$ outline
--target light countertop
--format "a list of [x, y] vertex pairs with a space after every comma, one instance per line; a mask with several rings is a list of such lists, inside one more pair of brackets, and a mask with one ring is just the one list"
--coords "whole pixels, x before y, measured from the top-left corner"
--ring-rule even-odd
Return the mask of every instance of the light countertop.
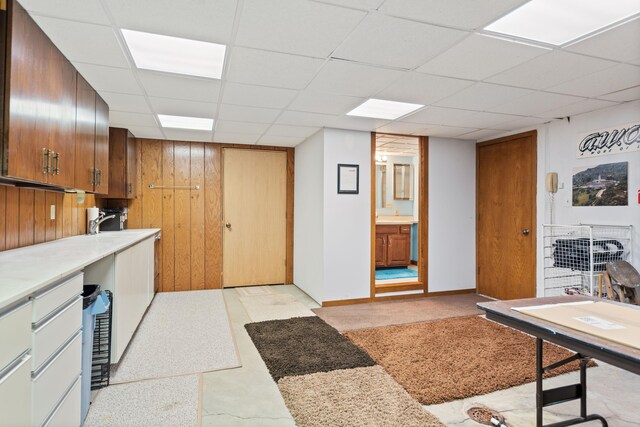
[[158, 233], [161, 229], [133, 229], [128, 230], [109, 232], [102, 232], [97, 235], [84, 235], [71, 237], [26, 247], [0, 252], [0, 309], [9, 305], [43, 288], [64, 278], [105, 257], [123, 250]]
[[381, 216], [376, 217], [376, 225], [410, 225], [419, 222], [414, 219], [414, 216]]

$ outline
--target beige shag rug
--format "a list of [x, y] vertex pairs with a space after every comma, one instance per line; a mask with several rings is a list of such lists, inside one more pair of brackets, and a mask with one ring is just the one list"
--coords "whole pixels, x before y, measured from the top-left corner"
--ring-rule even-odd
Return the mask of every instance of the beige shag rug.
[[[346, 336], [362, 348], [417, 400], [425, 406], [484, 394], [534, 381], [536, 349], [534, 338], [523, 333], [477, 316], [446, 319], [437, 321], [346, 332]], [[560, 347], [545, 342], [544, 349], [544, 362], [545, 366], [568, 357], [574, 353]], [[573, 362], [549, 372], [546, 376], [554, 376], [578, 369], [578, 362]]]
[[416, 401], [379, 366], [340, 370], [299, 376], [286, 377], [279, 380], [278, 385], [286, 404], [294, 418], [297, 425], [301, 427], [348, 426], [362, 426], [445, 427], [435, 416], [428, 412]]

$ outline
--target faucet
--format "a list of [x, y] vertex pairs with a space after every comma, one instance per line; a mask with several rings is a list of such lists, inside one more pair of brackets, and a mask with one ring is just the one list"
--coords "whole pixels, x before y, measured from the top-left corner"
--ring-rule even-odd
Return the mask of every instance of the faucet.
[[114, 218], [115, 218], [115, 215], [113, 214], [105, 217], [105, 213], [101, 212], [97, 218], [89, 221], [89, 233], [90, 235], [94, 235], [98, 233], [98, 228], [100, 224], [109, 219]]

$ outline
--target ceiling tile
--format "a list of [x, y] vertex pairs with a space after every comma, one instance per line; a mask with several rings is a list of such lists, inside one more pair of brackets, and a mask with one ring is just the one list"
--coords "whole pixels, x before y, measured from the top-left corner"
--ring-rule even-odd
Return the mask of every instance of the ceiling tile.
[[132, 126], [136, 126], [153, 127], [158, 125], [153, 114], [145, 114], [130, 112], [125, 112], [110, 110], [109, 115], [109, 122], [111, 126], [122, 127]]
[[467, 140], [472, 140], [476, 141], [492, 139], [504, 132], [504, 131], [495, 130], [491, 129], [480, 129], [472, 132], [459, 135], [457, 138]]
[[[517, 118], [517, 117], [505, 114], [499, 114], [446, 108], [436, 107], [428, 107], [402, 120], [408, 122], [471, 128], [493, 128], [506, 121]], [[495, 129], [501, 129], [500, 126]]]
[[306, 90], [300, 92], [287, 109], [292, 110], [306, 112], [312, 112], [326, 114], [340, 115], [345, 114], [364, 102], [366, 98], [346, 96], [311, 90]]
[[428, 75], [416, 72], [406, 72], [396, 81], [375, 96], [377, 98], [402, 102], [407, 102], [428, 105], [457, 92], [473, 84], [471, 81]]
[[475, 128], [457, 127], [445, 126], [431, 126], [428, 131], [428, 136], [433, 137], [455, 138], [465, 134], [479, 130]]
[[584, 99], [573, 96], [541, 92], [535, 92], [531, 94], [517, 99], [517, 100], [493, 107], [489, 111], [526, 116], [540, 116], [541, 113], [569, 105]]
[[100, 0], [76, 0], [54, 1], [30, 0], [20, 0], [20, 4], [28, 11], [33, 14], [70, 19], [91, 23], [110, 25], [109, 20], [105, 13]]
[[151, 114], [152, 112], [144, 96], [107, 92], [103, 91], [99, 93], [112, 110], [127, 112], [133, 112]]
[[388, 66], [406, 69], [412, 69], [424, 63], [453, 45], [465, 36], [465, 32], [430, 25], [388, 16], [381, 14], [369, 14], [331, 56], [334, 57], [363, 63]]
[[265, 135], [276, 136], [282, 136], [300, 138], [306, 138], [316, 133], [320, 128], [318, 127], [301, 126], [281, 125], [276, 124], [271, 126], [265, 134]]
[[358, 130], [365, 131], [373, 131], [378, 128], [385, 125], [391, 122], [387, 120], [369, 118], [348, 116], [338, 116], [333, 122], [331, 127], [335, 128], [344, 129]]
[[602, 99], [619, 102], [625, 102], [632, 101], [640, 99], [640, 85], [635, 87], [624, 90], [607, 94], [599, 97]]
[[395, 133], [406, 134], [427, 135], [427, 128], [424, 124], [420, 124], [403, 122], [392, 122], [388, 124], [380, 127], [376, 129], [376, 132], [382, 132]]
[[232, 51], [226, 77], [227, 81], [250, 84], [295, 89], [304, 89], [324, 63], [323, 59], [314, 58], [239, 47], [235, 47]]
[[549, 50], [481, 35], [472, 34], [461, 42], [419, 67], [416, 71], [434, 74], [476, 80], [480, 80], [496, 74], [548, 52]]
[[474, 110], [485, 110], [491, 107], [509, 102], [533, 92], [531, 90], [484, 83], [478, 83], [434, 104], [440, 106], [454, 108]]
[[548, 91], [578, 96], [595, 97], [640, 85], [640, 67], [625, 64], [622, 64], [597, 72], [548, 88]]
[[143, 86], [149, 96], [187, 100], [206, 102], [217, 102], [220, 88], [220, 80], [194, 78], [150, 71], [138, 70], [138, 75]]
[[307, 138], [297, 137], [293, 137], [270, 135], [263, 135], [258, 142], [260, 146], [261, 145], [275, 146], [286, 147], [293, 147], [304, 141]]
[[129, 68], [129, 64], [112, 28], [106, 26], [38, 16], [33, 17], [37, 23], [66, 57], [71, 61], [125, 68]]
[[332, 60], [327, 63], [311, 83], [308, 88], [316, 91], [345, 95], [363, 97], [370, 97], [386, 87], [401, 76], [403, 72], [399, 71], [353, 63], [345, 61]]
[[277, 119], [276, 124], [289, 125], [293, 125], [319, 127], [331, 127], [335, 121], [340, 116], [336, 115], [330, 115], [314, 113], [291, 111], [286, 111], [281, 114], [281, 116]]
[[164, 139], [164, 136], [159, 127], [154, 127], [134, 126], [128, 125], [128, 130], [132, 132], [135, 137], [139, 138], [160, 139]]
[[365, 12], [349, 9], [303, 0], [245, 0], [235, 44], [250, 47], [322, 58], [327, 58], [360, 21], [365, 16]]
[[246, 121], [258, 123], [273, 123], [280, 113], [281, 110], [277, 109], [258, 108], [254, 107], [223, 104], [219, 107], [218, 116], [218, 120], [242, 121]]
[[182, 100], [167, 98], [149, 97], [155, 113], [160, 114], [195, 117], [206, 118], [214, 118], [217, 108], [217, 103], [211, 103]]
[[537, 114], [542, 117], [549, 118], [557, 118], [577, 115], [580, 114], [602, 109], [617, 105], [617, 103], [608, 101], [592, 99], [588, 99], [547, 111]]
[[488, 82], [496, 83], [534, 89], [545, 89], [576, 78], [617, 65], [610, 61], [560, 51], [552, 51], [487, 79]]
[[104, 2], [111, 12], [118, 26], [122, 28], [205, 41], [227, 44], [231, 41], [231, 37], [237, 2], [236, 0], [197, 1], [191, 1], [186, 4], [178, 5], [174, 0], [109, 0]]
[[222, 103], [230, 104], [243, 105], [256, 107], [280, 109], [288, 105], [293, 99], [297, 92], [293, 90], [241, 84], [228, 82], [225, 85]]
[[76, 62], [73, 64], [80, 73], [90, 84], [95, 90], [100, 91], [113, 92], [140, 95], [144, 94], [133, 74], [130, 69], [115, 68]]
[[[566, 50], [587, 55], [595, 56], [608, 59], [626, 62], [640, 57], [640, 43], [636, 42], [640, 39], [640, 18], [634, 20], [570, 46], [566, 48]], [[632, 41], [637, 41], [634, 43], [629, 43]]]
[[378, 9], [382, 12], [391, 15], [447, 26], [466, 29], [476, 29], [482, 27], [526, 2], [528, 0], [485, 0], [481, 1], [473, 0], [388, 0]]
[[218, 120], [215, 126], [215, 131], [223, 133], [239, 133], [256, 134], [260, 135], [264, 133], [269, 126], [269, 124], [259, 123], [242, 122], [232, 121], [226, 121]]
[[167, 139], [177, 141], [185, 141], [208, 142], [213, 142], [213, 132], [209, 131], [199, 131], [167, 128], [163, 128], [163, 131], [167, 138]]
[[234, 133], [216, 132], [213, 139], [215, 143], [223, 143], [246, 144], [256, 144], [260, 138], [260, 134]]
[[546, 118], [533, 117], [529, 117], [521, 117], [511, 120], [509, 120], [503, 123], [499, 123], [499, 129], [516, 130], [523, 128], [532, 127], [542, 124], [550, 120]]

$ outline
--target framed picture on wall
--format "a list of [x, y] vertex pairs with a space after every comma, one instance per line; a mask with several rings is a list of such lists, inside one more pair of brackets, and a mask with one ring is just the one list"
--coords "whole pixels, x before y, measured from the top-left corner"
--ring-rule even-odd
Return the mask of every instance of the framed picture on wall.
[[338, 164], [338, 194], [359, 194], [359, 165], [349, 164]]

